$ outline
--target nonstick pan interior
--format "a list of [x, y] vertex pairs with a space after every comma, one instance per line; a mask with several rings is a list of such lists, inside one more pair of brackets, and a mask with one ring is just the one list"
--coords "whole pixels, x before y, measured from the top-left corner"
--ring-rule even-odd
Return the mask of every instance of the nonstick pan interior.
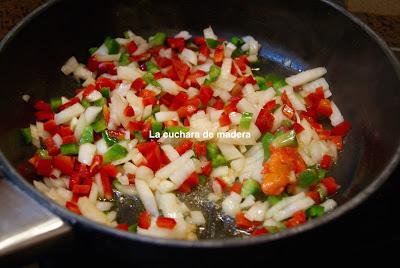
[[262, 70], [266, 73], [271, 71], [286, 75], [312, 67], [325, 66], [328, 70], [327, 79], [331, 86], [333, 98], [346, 118], [352, 123], [352, 130], [346, 141], [345, 149], [331, 175], [337, 178], [342, 187], [335, 198], [342, 206], [337, 213], [341, 213], [357, 203], [377, 187], [389, 173], [397, 160], [400, 132], [400, 126], [396, 123], [400, 100], [398, 65], [372, 34], [324, 2], [315, 1], [306, 6], [298, 1], [220, 1], [201, 1], [201, 3], [190, 1], [58, 1], [45, 11], [39, 14], [12, 36], [0, 53], [0, 81], [1, 88], [0, 111], [3, 116], [0, 128], [0, 147], [7, 161], [14, 167], [27, 159], [32, 150], [23, 145], [17, 130], [33, 120], [32, 106], [23, 102], [21, 96], [26, 93], [32, 96], [32, 100], [64, 95], [71, 96], [78, 85], [72, 78], [63, 76], [59, 68], [72, 54], [84, 63], [88, 56], [87, 48], [95, 46], [102, 42], [105, 36], [119, 36], [128, 28], [140, 35], [147, 37], [159, 30], [172, 35], [184, 29], [198, 36], [202, 29], [210, 25], [219, 36], [228, 38], [234, 35], [253, 35], [261, 44]]

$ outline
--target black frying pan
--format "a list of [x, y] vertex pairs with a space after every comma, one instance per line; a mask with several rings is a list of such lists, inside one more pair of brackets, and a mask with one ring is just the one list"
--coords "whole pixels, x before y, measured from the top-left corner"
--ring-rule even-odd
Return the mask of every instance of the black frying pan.
[[[40, 204], [38, 213], [53, 213], [61, 218], [75, 232], [105, 249], [119, 248], [124, 256], [139, 256], [143, 249], [151, 248], [158, 254], [166, 248], [223, 248], [260, 245], [279, 239], [287, 238], [329, 222], [347, 212], [362, 202], [385, 181], [398, 162], [400, 129], [397, 118], [400, 111], [400, 71], [399, 64], [382, 40], [367, 27], [340, 7], [326, 1], [260, 1], [207, 1], [159, 1], [141, 0], [135, 1], [122, 0], [118, 1], [50, 1], [30, 15], [4, 38], [0, 46], [0, 109], [2, 117], [0, 128], [0, 159], [6, 178]], [[352, 130], [346, 141], [346, 147], [333, 173], [343, 187], [335, 198], [340, 205], [332, 213], [298, 227], [280, 233], [247, 239], [215, 239], [190, 242], [160, 239], [135, 235], [105, 227], [73, 214], [50, 201], [34, 189], [29, 182], [18, 174], [16, 167], [28, 157], [31, 151], [22, 144], [17, 130], [33, 120], [32, 107], [21, 100], [22, 94], [29, 94], [35, 99], [46, 99], [63, 94], [73, 96], [73, 90], [77, 85], [72, 78], [65, 77], [60, 71], [60, 66], [72, 55], [77, 56], [79, 61], [84, 62], [87, 56], [87, 48], [97, 45], [108, 35], [118, 36], [128, 29], [147, 37], [157, 31], [163, 31], [172, 34], [184, 29], [198, 35], [207, 25], [212, 25], [216, 33], [225, 37], [250, 34], [262, 44], [261, 55], [265, 72], [273, 71], [287, 75], [316, 66], [326, 66], [328, 70], [327, 78], [332, 88], [333, 98], [345, 116], [352, 124]], [[71, 230], [61, 223], [48, 237], [44, 233], [38, 242], [54, 238]], [[7, 186], [9, 194], [12, 189]]]

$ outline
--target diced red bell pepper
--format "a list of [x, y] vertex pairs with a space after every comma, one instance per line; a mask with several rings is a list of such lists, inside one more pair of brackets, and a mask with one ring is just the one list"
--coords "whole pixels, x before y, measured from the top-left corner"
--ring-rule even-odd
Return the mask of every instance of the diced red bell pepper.
[[159, 216], [156, 221], [157, 226], [161, 228], [172, 229], [176, 226], [176, 221], [175, 219], [161, 216]]
[[69, 180], [69, 184], [68, 186], [70, 190], [72, 190], [74, 186], [79, 184], [81, 183], [81, 179], [78, 173], [74, 171], [71, 175]]
[[199, 46], [206, 45], [206, 42], [204, 37], [198, 36], [196, 37], [194, 37], [193, 42], [197, 45]]
[[190, 81], [190, 85], [193, 87], [198, 87], [200, 86], [198, 82], [197, 81], [198, 78], [208, 75], [207, 74], [205, 71], [201, 70], [196, 70], [196, 71], [190, 74], [189, 73], [188, 80]]
[[73, 171], [74, 165], [74, 158], [70, 156], [59, 155], [52, 157], [52, 164], [54, 167], [55, 168], [60, 170], [62, 174], [69, 175], [71, 175]]
[[201, 45], [199, 49], [199, 53], [207, 58], [208, 58], [211, 52], [209, 48], [206, 44], [202, 45]]
[[137, 131], [141, 130], [142, 126], [143, 126], [143, 122], [141, 121], [130, 121], [127, 126], [127, 129], [130, 131]]
[[329, 169], [332, 163], [332, 157], [330, 155], [324, 154], [320, 163], [320, 167], [324, 169]]
[[202, 173], [207, 176], [209, 176], [211, 174], [212, 170], [212, 165], [211, 161], [208, 161], [208, 162], [204, 164], [201, 168], [202, 169]]
[[127, 224], [117, 224], [116, 229], [118, 229], [124, 231], [128, 231], [129, 227], [129, 225]]
[[168, 44], [170, 48], [175, 49], [180, 52], [185, 48], [185, 39], [183, 38], [167, 38], [167, 44]]
[[294, 213], [292, 217], [285, 224], [287, 228], [291, 228], [297, 226], [306, 222], [306, 215], [304, 211], [299, 211], [295, 213]]
[[154, 57], [156, 62], [158, 66], [158, 67], [163, 68], [164, 68], [171, 65], [172, 63], [172, 61], [168, 58], [163, 57], [159, 56], [156, 56]]
[[150, 227], [151, 223], [151, 214], [149, 212], [145, 211], [139, 214], [138, 221], [138, 226], [143, 229], [148, 229]]
[[174, 95], [167, 93], [163, 94], [160, 98], [159, 103], [160, 101], [160, 105], [162, 105], [162, 104], [167, 106], [168, 108], [171, 105], [175, 97]]
[[220, 117], [219, 119], [219, 123], [221, 127], [227, 126], [231, 124], [231, 121], [229, 117], [229, 114], [225, 113], [227, 112], [223, 112]]
[[67, 102], [61, 105], [58, 110], [61, 111], [75, 104], [80, 102], [80, 99], [77, 97], [75, 97], [71, 99]]
[[336, 180], [332, 177], [328, 177], [323, 179], [322, 178], [321, 182], [325, 187], [327, 191], [328, 195], [330, 195], [334, 194], [338, 190], [339, 186], [336, 182]]
[[102, 183], [104, 192], [104, 197], [109, 200], [112, 199], [113, 196], [110, 177], [114, 177], [117, 175], [118, 171], [116, 167], [110, 164], [109, 164], [105, 166], [104, 165], [100, 172], [101, 178]]
[[43, 126], [46, 131], [50, 133], [53, 133], [58, 127], [54, 120], [50, 120], [46, 122], [45, 122]]
[[70, 135], [62, 137], [62, 144], [67, 144], [76, 143], [77, 141], [75, 136], [73, 135]]
[[[204, 106], [207, 106], [209, 101], [210, 101], [214, 93], [212, 88], [211, 87], [206, 85], [202, 85], [200, 88], [199, 95], [199, 97], [201, 101]], [[222, 108], [224, 104], [222, 102]]]
[[101, 166], [103, 162], [103, 157], [100, 155], [94, 155], [92, 163], [89, 169], [90, 174], [94, 175], [95, 174], [99, 172], [101, 168]]
[[145, 108], [148, 105], [155, 105], [157, 103], [157, 99], [155, 93], [153, 91], [145, 89], [141, 89], [138, 96], [143, 98], [142, 101]]
[[245, 216], [243, 212], [239, 212], [238, 214], [237, 212], [235, 219], [236, 227], [242, 229], [246, 230], [250, 230], [254, 229], [257, 225], [260, 225], [260, 222], [256, 222], [248, 220]]
[[60, 150], [55, 142], [52, 137], [49, 137], [45, 139], [44, 142], [50, 156], [54, 156], [58, 154], [60, 151]]
[[36, 172], [37, 174], [42, 176], [49, 177], [52, 171], [52, 163], [51, 159], [38, 159], [36, 168]]
[[152, 126], [150, 122], [145, 122], [143, 125], [141, 134], [144, 139], [149, 139], [151, 128], [152, 130]]
[[223, 109], [225, 104], [224, 103], [220, 98], [216, 98], [216, 99], [213, 105], [211, 106], [215, 109], [219, 110]]
[[103, 77], [99, 77], [96, 81], [95, 83], [96, 87], [97, 90], [102, 89], [100, 88], [107, 87], [111, 89], [109, 90], [113, 90], [117, 87], [118, 81], [110, 79], [111, 78]]
[[[234, 62], [239, 69], [243, 72], [246, 71], [248, 64], [248, 60], [246, 55], [241, 55], [243, 56], [240, 56], [234, 59]], [[233, 66], [232, 64], [232, 68], [236, 68]]]
[[186, 105], [181, 107], [177, 110], [179, 118], [186, 118], [190, 116], [196, 112], [198, 108], [192, 105]]
[[100, 63], [95, 56], [91, 56], [88, 60], [87, 64], [87, 68], [92, 72], [96, 72], [98, 68]]
[[96, 90], [95, 85], [91, 84], [87, 86], [84, 90], [82, 94], [83, 97], [87, 97], [89, 95], [94, 91]]
[[161, 151], [158, 145], [157, 145], [154, 150], [153, 150], [147, 154], [146, 153], [147, 166], [155, 172], [156, 171], [160, 168], [162, 164], [162, 160]]
[[66, 208], [72, 212], [77, 213], [75, 214], [81, 215], [81, 213], [79, 207], [77, 206], [78, 205], [70, 201], [67, 201], [66, 204]]
[[232, 192], [234, 192], [238, 194], [241, 194], [242, 184], [243, 183], [238, 182], [234, 182], [230, 190]]
[[135, 79], [131, 85], [131, 88], [136, 90], [138, 91], [146, 87], [147, 84], [144, 79], [140, 78], [136, 78], [138, 79]]
[[60, 126], [58, 130], [57, 131], [58, 134], [62, 137], [73, 135], [73, 132], [69, 126]]
[[74, 185], [72, 189], [72, 192], [75, 194], [84, 195], [88, 195], [90, 193], [91, 187], [90, 185]]
[[154, 73], [153, 75], [155, 80], [158, 80], [165, 77], [163, 73], [159, 71], [159, 72]]
[[124, 115], [128, 117], [131, 117], [135, 115], [135, 112], [133, 108], [131, 107], [133, 106], [128, 105], [124, 110]]
[[117, 74], [117, 70], [116, 66], [113, 62], [109, 61], [105, 62], [101, 62], [98, 67], [98, 75], [104, 74], [104, 73], [112, 75], [116, 75]]
[[197, 173], [193, 172], [183, 183], [177, 190], [183, 193], [187, 193], [191, 192], [192, 187], [193, 187], [199, 184], [199, 179]]
[[133, 40], [129, 42], [126, 46], [126, 48], [129, 54], [133, 54], [137, 49], [138, 47], [136, 43]]
[[39, 111], [48, 112], [52, 112], [52, 110], [51, 105], [47, 103], [42, 100], [40, 100], [35, 103], [34, 108]]
[[181, 82], [185, 81], [190, 72], [190, 67], [186, 64], [181, 61], [178, 57], [174, 57], [173, 59], [172, 57], [172, 64], [173, 68], [176, 73], [178, 77]]
[[35, 112], [35, 117], [37, 121], [41, 121], [52, 120], [54, 119], [54, 114], [53, 112], [37, 111], [39, 112]]
[[194, 150], [196, 154], [197, 157], [207, 156], [206, 143], [195, 143], [194, 146]]
[[180, 155], [184, 154], [186, 151], [192, 148], [193, 142], [190, 140], [185, 140], [181, 142], [175, 149]]
[[221, 65], [224, 59], [224, 44], [220, 44], [215, 48], [214, 55], [214, 63], [219, 66]]
[[141, 143], [137, 145], [137, 149], [144, 155], [146, 155], [153, 151], [154, 150], [158, 147], [157, 142], [153, 141], [151, 141], [149, 142]]
[[253, 236], [257, 236], [265, 234], [269, 233], [268, 232], [268, 230], [264, 227], [259, 229], [254, 230], [251, 234]]
[[222, 190], [225, 190], [227, 187], [227, 183], [222, 179], [218, 177], [214, 179], [216, 180], [214, 181], [219, 182], [217, 183], [221, 186]]
[[321, 99], [317, 107], [317, 113], [321, 115], [326, 117], [330, 117], [332, 113], [332, 110], [330, 101], [327, 99]]
[[170, 110], [176, 111], [177, 110], [185, 104], [188, 99], [188, 94], [185, 92], [180, 91], [175, 97], [174, 97], [170, 106], [169, 105]]
[[313, 199], [316, 204], [320, 204], [321, 202], [321, 197], [319, 193], [320, 192], [313, 190], [315, 191], [309, 191], [306, 195], [312, 199]]
[[271, 130], [272, 127], [275, 119], [271, 112], [271, 103], [275, 105], [274, 106], [276, 105], [275, 101], [271, 102], [269, 102], [266, 104], [264, 106], [261, 110], [257, 117], [256, 121], [256, 125], [261, 132], [263, 134]]
[[301, 133], [304, 129], [301, 124], [300, 124], [296, 122], [293, 124], [293, 129], [295, 130], [296, 134], [297, 134]]
[[337, 136], [342, 136], [342, 137], [347, 135], [351, 127], [350, 123], [347, 121], [343, 121], [343, 122], [336, 126], [331, 130], [331, 134]]

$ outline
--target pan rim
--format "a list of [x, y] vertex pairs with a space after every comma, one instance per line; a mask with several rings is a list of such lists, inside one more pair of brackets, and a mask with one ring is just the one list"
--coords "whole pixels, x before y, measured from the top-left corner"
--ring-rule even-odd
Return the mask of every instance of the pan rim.
[[[245, 239], [225, 238], [227, 239], [190, 241], [182, 240], [158, 238], [136, 234], [132, 234], [102, 225], [83, 217], [77, 215], [60, 206], [40, 193], [17, 172], [6, 158], [0, 149], [0, 167], [5, 173], [4, 179], [9, 180], [24, 192], [28, 194], [32, 199], [66, 221], [73, 225], [82, 225], [118, 238], [160, 246], [187, 248], [223, 248], [247, 246], [271, 242], [281, 239], [288, 238], [321, 226], [337, 218], [350, 211], [361, 204], [387, 180], [399, 163], [400, 157], [400, 145], [398, 145], [396, 150], [389, 162], [372, 183], [355, 196], [325, 216], [291, 229], [279, 233]], [[321, 0], [319, 1], [334, 9], [349, 19], [356, 24], [375, 41], [386, 55], [390, 62], [400, 81], [400, 63], [383, 39], [375, 33], [372, 29], [341, 6], [328, 0]], [[0, 53], [21, 29], [27, 25], [31, 20], [42, 13], [61, 0], [51, 0], [36, 9], [23, 19], [9, 32], [6, 35], [0, 43]]]

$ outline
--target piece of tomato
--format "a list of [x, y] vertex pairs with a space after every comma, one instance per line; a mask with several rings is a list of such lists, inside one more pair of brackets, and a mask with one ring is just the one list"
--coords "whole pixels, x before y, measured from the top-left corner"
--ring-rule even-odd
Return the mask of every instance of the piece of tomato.
[[149, 212], [145, 211], [139, 214], [138, 221], [138, 226], [143, 229], [148, 229], [150, 227], [151, 223], [151, 214]]
[[167, 217], [159, 216], [156, 221], [157, 226], [161, 228], [172, 229], [176, 226], [176, 219]]

